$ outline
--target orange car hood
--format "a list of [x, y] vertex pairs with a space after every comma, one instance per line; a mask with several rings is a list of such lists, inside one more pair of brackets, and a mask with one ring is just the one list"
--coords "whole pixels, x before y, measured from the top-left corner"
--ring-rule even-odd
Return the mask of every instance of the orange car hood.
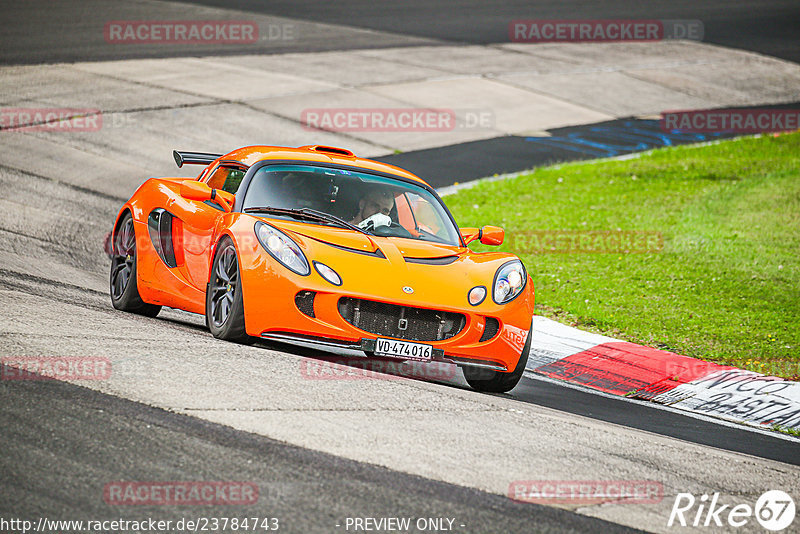
[[[369, 252], [375, 252], [379, 246], [378, 241], [387, 242], [381, 238], [369, 236], [365, 234], [342, 228], [299, 223], [291, 221], [278, 221], [273, 219], [268, 222], [281, 228], [317, 241], [354, 250]], [[404, 239], [392, 239], [399, 249], [400, 254], [407, 258], [418, 258], [423, 259], [438, 258], [458, 255], [466, 251], [464, 247], [434, 243], [429, 241], [415, 241]]]
[[[370, 236], [349, 230], [280, 220], [270, 219], [270, 223], [292, 235], [305, 251], [310, 260], [322, 261], [336, 270], [345, 282], [345, 290], [352, 295], [401, 302], [411, 305], [429, 306], [434, 301], [446, 308], [465, 308], [467, 291], [477, 285], [483, 285], [490, 289], [494, 275], [499, 266], [515, 256], [501, 252], [475, 253], [465, 247], [458, 247], [408, 239]], [[407, 261], [411, 259], [427, 259], [451, 257], [453, 262], [433, 263]], [[374, 252], [379, 248], [385, 259], [367, 258], [352, 251]], [[403, 286], [412, 286], [413, 294], [403, 293]]]

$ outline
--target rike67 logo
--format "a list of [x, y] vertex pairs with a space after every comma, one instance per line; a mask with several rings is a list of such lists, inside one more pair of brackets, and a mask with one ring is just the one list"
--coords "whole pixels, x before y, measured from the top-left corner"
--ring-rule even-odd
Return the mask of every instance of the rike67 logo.
[[796, 513], [795, 503], [791, 496], [780, 490], [770, 490], [761, 495], [753, 507], [749, 504], [738, 504], [733, 506], [729, 504], [719, 505], [719, 492], [711, 495], [705, 494], [698, 498], [689, 493], [679, 493], [676, 497], [667, 525], [668, 527], [679, 526], [707, 527], [712, 526], [721, 527], [726, 526], [738, 528], [748, 524], [754, 517], [763, 528], [772, 531], [781, 531], [788, 528], [793, 523]]

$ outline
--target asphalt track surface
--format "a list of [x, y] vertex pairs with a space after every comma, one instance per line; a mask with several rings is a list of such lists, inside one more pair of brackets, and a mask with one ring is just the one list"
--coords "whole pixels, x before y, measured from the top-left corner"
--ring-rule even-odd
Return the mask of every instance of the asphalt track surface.
[[[682, 440], [800, 466], [800, 443], [778, 438], [768, 433], [755, 433], [743, 427], [694, 418], [678, 412], [666, 411], [657, 406], [642, 402], [633, 402], [609, 395], [600, 395], [589, 389], [578, 387], [566, 387], [554, 381], [534, 376], [525, 375], [515, 389], [504, 395], [519, 401], [601, 421], [633, 428]], [[272, 346], [281, 351], [311, 358], [352, 366], [357, 369], [362, 369], [366, 366], [362, 358], [349, 356], [346, 352], [338, 354], [332, 351], [328, 356], [320, 354], [319, 347], [304, 347], [281, 343], [269, 342], [266, 346]], [[438, 383], [451, 387], [470, 389], [461, 376], [457, 374], [453, 379]], [[389, 368], [383, 368], [381, 372], [393, 374]]]
[[[508, 25], [517, 19], [694, 19], [704, 22], [705, 42], [754, 51], [800, 63], [800, 5], [794, 0], [758, 0], [745, 2], [720, 0], [667, 2], [626, 0], [596, 1], [485, 1], [480, 0], [377, 2], [366, 0], [348, 0], [333, 2], [306, 0], [261, 1], [257, 0], [202, 0], [190, 2], [148, 2], [126, 3], [109, 0], [74, 0], [54, 2], [47, 0], [3, 0], [0, 4], [0, 63], [21, 64], [156, 57], [335, 50], [421, 44], [447, 44], [460, 43], [483, 44], [509, 42]], [[285, 18], [329, 25], [343, 25], [368, 30], [360, 35], [347, 37], [312, 26], [297, 29], [304, 38], [287, 42], [275, 40], [239, 47], [222, 46], [186, 47], [148, 45], [119, 47], [104, 43], [102, 31], [105, 23], [112, 20], [163, 20], [214, 19], [214, 11], [201, 11], [198, 6], [238, 11], [245, 20], [250, 15], [273, 17], [277, 25]]]
[[508, 26], [510, 21], [518, 19], [551, 19], [564, 20], [589, 19], [695, 19], [703, 22], [705, 30], [704, 41], [725, 46], [750, 50], [798, 62], [800, 54], [796, 44], [800, 38], [800, 4], [790, 0], [759, 0], [742, 2], [717, 0], [699, 2], [690, 0], [664, 2], [660, 1], [606, 0], [599, 2], [591, 0], [574, 0], [560, 1], [538, 0], [485, 1], [479, 0], [435, 1], [416, 0], [392, 3], [349, 0], [321, 4], [312, 0], [285, 0], [267, 3], [256, 0], [194, 0], [196, 4], [220, 6], [316, 21], [341, 24], [444, 41], [477, 44], [503, 43], [509, 41]]
[[[0, 382], [0, 517], [103, 518], [111, 514], [102, 499], [102, 484], [112, 480], [252, 480], [262, 488], [259, 504], [246, 515], [279, 516], [289, 532], [331, 532], [338, 519], [356, 516], [450, 516], [462, 521], [470, 532], [530, 532], [533, 524], [537, 532], [624, 532], [626, 528], [570, 512], [511, 501], [504, 497], [317, 452], [69, 384], [48, 382]], [[797, 2], [672, 3], [650, 7], [641, 3], [534, 3], [514, 4], [406, 2], [389, 7], [366, 1], [320, 5], [301, 2], [218, 2], [118, 4], [104, 1], [70, 2], [3, 2], [0, 62], [17, 64], [205, 54], [252, 53], [254, 49], [168, 50], [155, 48], [121, 49], [86, 41], [86, 34], [96, 35], [105, 21], [116, 19], [192, 18], [197, 3], [266, 14], [395, 33], [389, 37], [366, 33], [342, 42], [324, 38], [312, 43], [265, 43], [254, 48], [265, 53], [449, 42], [489, 43], [506, 41], [508, 20], [521, 18], [579, 18], [697, 18], [705, 22], [706, 40], [799, 61]], [[54, 229], [52, 217], [42, 216], [41, 226], [18, 226], [12, 217], [4, 220], [0, 242], [29, 264], [58, 264], [59, 271], [93, 279], [108, 268], [98, 244], [121, 200], [60, 183], [55, 176], [24, 176], [4, 166], [2, 186], [15, 189], [11, 199], [32, 210], [43, 197], [68, 216]], [[509, 399], [698, 444], [798, 465], [800, 449], [798, 443], [712, 423], [525, 377]], [[20, 271], [0, 272], [0, 290], [16, 303], [17, 294], [65, 302], [107, 315], [108, 299], [70, 277], [68, 283], [47, 285], [48, 290], [31, 290], [37, 279], [25, 280]], [[138, 508], [132, 511], [113, 509], [113, 517], [140, 518], [149, 514], [165, 519], [185, 516], [185, 510]], [[240, 510], [203, 509], [202, 515], [232, 515]], [[288, 354], [304, 354], [301, 348], [279, 347]], [[518, 170], [493, 166], [488, 174]], [[513, 158], [514, 149], [493, 159]], [[9, 337], [9, 346], [17, 346], [17, 339]], [[457, 381], [445, 387], [463, 388]]]
[[[505, 497], [422, 478], [305, 449], [107, 395], [62, 382], [44, 381], [18, 382], [0, 382], [0, 446], [5, 453], [0, 458], [0, 518], [102, 519], [140, 520], [149, 517], [176, 522], [185, 517], [243, 517], [278, 518], [281, 532], [343, 532], [347, 517], [444, 517], [454, 519], [454, 530], [470, 532], [526, 532], [561, 533], [596, 532], [622, 533], [636, 530], [555, 508], [513, 501]], [[106, 483], [124, 480], [174, 481], [211, 480], [251, 482], [260, 488], [257, 504], [240, 506], [205, 506], [201, 508], [140, 506], [108, 506], [102, 495]]]

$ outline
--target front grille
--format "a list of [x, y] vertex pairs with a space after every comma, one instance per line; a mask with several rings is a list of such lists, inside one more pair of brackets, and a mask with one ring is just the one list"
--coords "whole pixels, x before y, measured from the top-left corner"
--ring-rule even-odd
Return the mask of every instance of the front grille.
[[338, 303], [338, 310], [342, 317], [350, 324], [360, 329], [374, 334], [414, 341], [439, 341], [451, 338], [460, 332], [467, 322], [464, 314], [419, 308], [403, 306], [347, 297], [342, 297]]
[[304, 314], [313, 318], [315, 317], [314, 308], [314, 300], [317, 293], [310, 291], [300, 291], [295, 297], [295, 303], [298, 309]]
[[484, 342], [489, 340], [495, 336], [499, 330], [499, 321], [496, 319], [491, 317], [487, 317], [484, 331], [480, 338], [479, 342]]

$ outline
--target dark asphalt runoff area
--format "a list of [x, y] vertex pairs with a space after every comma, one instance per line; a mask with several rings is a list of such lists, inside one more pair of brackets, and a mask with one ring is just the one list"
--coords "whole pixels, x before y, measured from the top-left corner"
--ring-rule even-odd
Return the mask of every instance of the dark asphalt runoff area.
[[[347, 518], [411, 518], [412, 524], [421, 518], [451, 519], [453, 532], [624, 533], [636, 530], [556, 508], [515, 501], [506, 497], [435, 481], [292, 446], [266, 438], [104, 394], [64, 382], [48, 381], [1, 381], [0, 394], [0, 518], [29, 520], [36, 524], [41, 517], [62, 520], [172, 520], [207, 518], [278, 518], [280, 532], [346, 532]], [[104, 486], [118, 481], [229, 481], [256, 484], [259, 496], [256, 504], [231, 506], [122, 506], [105, 502]], [[211, 532], [234, 532], [220, 529]]]
[[[462, 183], [499, 174], [519, 172], [537, 167], [573, 161], [622, 156], [647, 150], [733, 138], [747, 134], [732, 132], [700, 133], [663, 130], [659, 120], [630, 117], [597, 123], [550, 129], [547, 137], [506, 136], [452, 145], [383, 156], [374, 159], [406, 169], [422, 177], [436, 189], [454, 184], [455, 176]], [[800, 101], [784, 104], [753, 106], [739, 106], [735, 109], [800, 109]]]
[[734, 137], [742, 134], [724, 134], [671, 133], [662, 131], [657, 120], [646, 120], [631, 118], [548, 130], [549, 137], [506, 136], [379, 157], [374, 159], [406, 169], [422, 177], [436, 189], [454, 184], [455, 177], [463, 183], [498, 174], [512, 173], [543, 166], [566, 162], [619, 156], [656, 148], [703, 142]]
[[716, 0], [696, 1], [578, 0], [512, 0], [502, 1], [466, 0], [382, 2], [351, 0], [323, 3], [312, 0], [286, 0], [266, 2], [255, 0], [193, 0], [193, 4], [224, 7], [322, 22], [340, 24], [457, 43], [482, 44], [509, 42], [508, 23], [518, 19], [555, 19], [564, 20], [587, 19], [685, 19], [700, 20], [704, 26], [704, 42], [754, 51], [800, 63], [800, 4], [795, 0], [764, 0], [734, 1]]
[[[422, 44], [492, 44], [509, 42], [508, 24], [517, 19], [679, 19], [700, 20], [704, 27], [704, 42], [753, 51], [800, 63], [800, 4], [795, 0], [757, 0], [742, 2], [721, 0], [664, 2], [658, 1], [612, 0], [600, 2], [589, 0], [555, 1], [546, 0], [522, 1], [452, 0], [448, 1], [410, 0], [401, 2], [286, 0], [265, 2], [260, 0], [197, 0], [189, 2], [123, 2], [112, 0], [25, 0], [1, 0], [0, 8], [0, 64], [27, 64], [136, 58], [322, 51]], [[344, 38], [308, 28], [298, 28], [299, 36], [289, 41], [268, 39], [249, 45], [115, 45], [105, 42], [103, 32], [105, 23], [116, 20], [177, 20], [212, 19], [214, 14], [202, 11], [201, 7], [213, 7], [240, 12], [246, 20], [248, 14], [289, 18], [302, 21], [341, 25], [389, 33], [403, 38], [396, 40], [381, 38], [372, 33]]]

